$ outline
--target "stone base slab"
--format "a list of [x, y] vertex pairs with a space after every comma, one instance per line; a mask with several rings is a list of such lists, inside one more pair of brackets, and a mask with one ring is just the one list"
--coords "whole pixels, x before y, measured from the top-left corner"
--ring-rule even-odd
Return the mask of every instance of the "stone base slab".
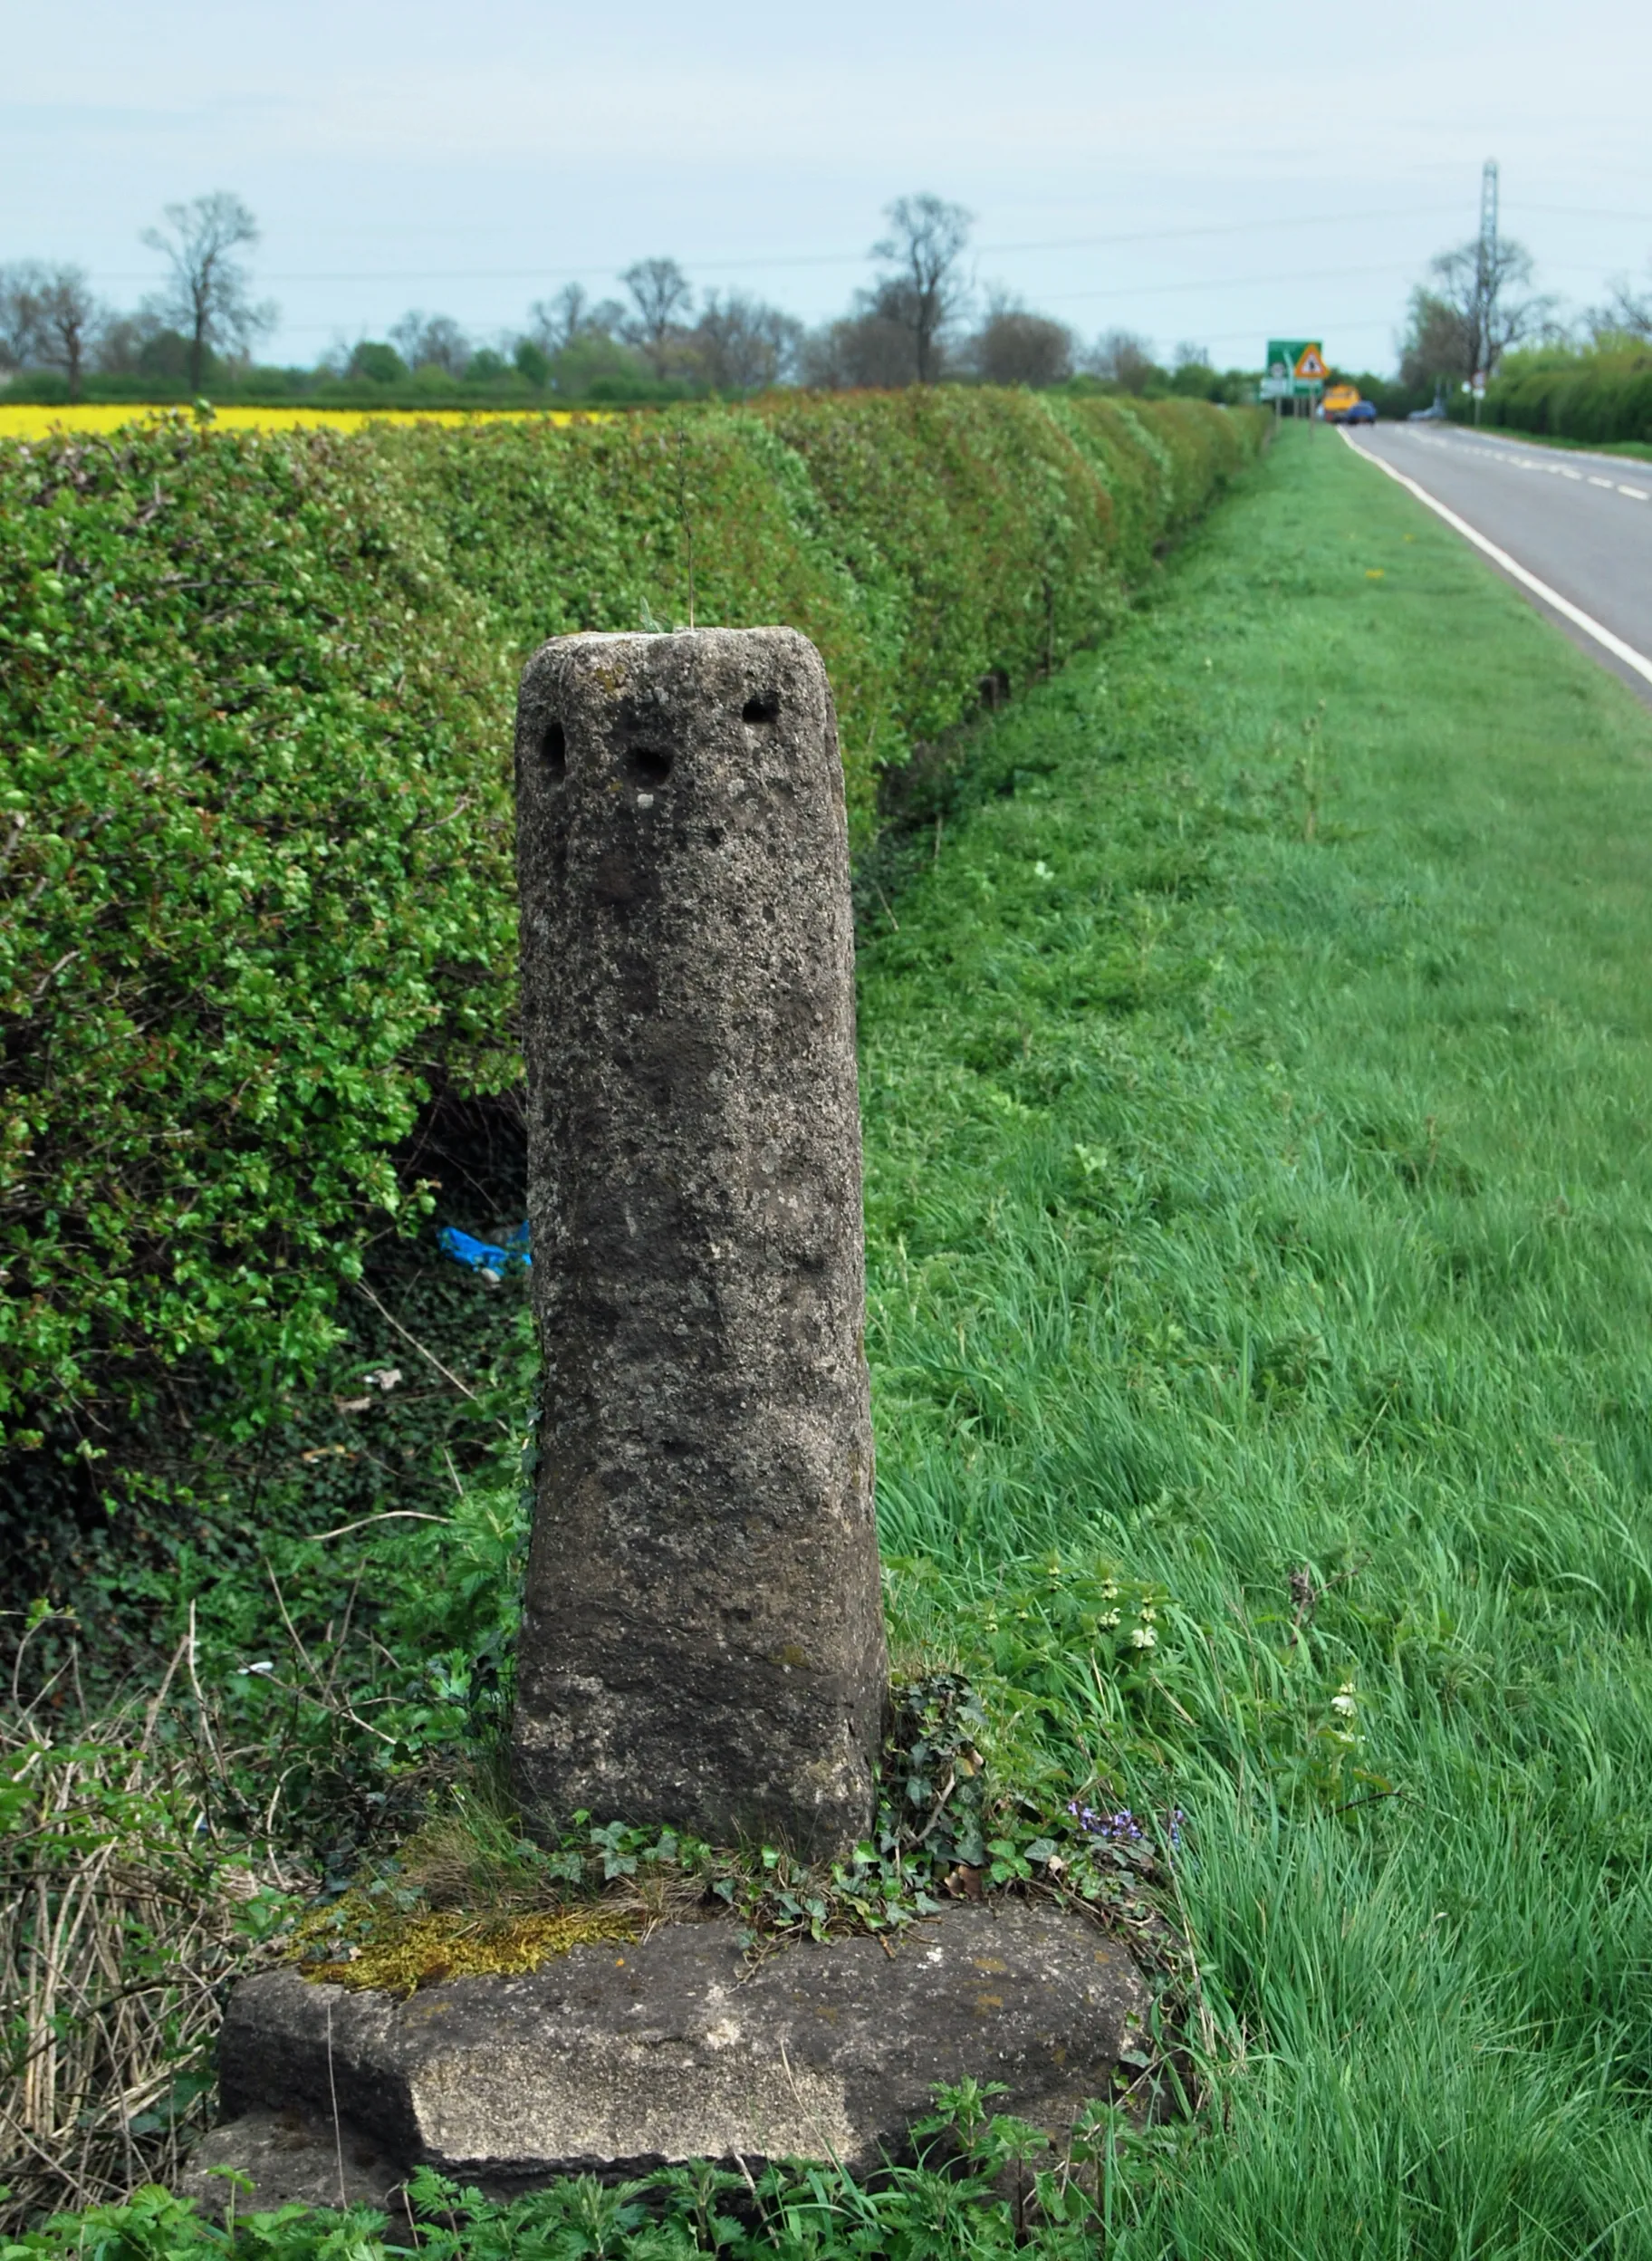
[[873, 1937], [788, 1946], [750, 1968], [729, 1919], [667, 1926], [639, 1945], [582, 1945], [529, 1976], [466, 1978], [427, 1987], [408, 2000], [308, 1982], [288, 1969], [252, 1978], [234, 1990], [219, 2049], [225, 2124], [197, 2147], [190, 2184], [203, 2198], [224, 2188], [209, 2169], [230, 2166], [252, 2177], [260, 2208], [293, 2197], [336, 2203], [341, 2158], [351, 2198], [381, 2197], [420, 2163], [502, 2198], [580, 2170], [620, 2177], [703, 2156], [754, 2165], [786, 2156], [836, 2162], [862, 2177], [910, 2152], [909, 2128], [933, 2108], [933, 2086], [970, 2078], [1006, 2084], [998, 2104], [1064, 2141], [1082, 2103], [1109, 2091], [1115, 2063], [1148, 2009], [1148, 1990], [1125, 1946], [1084, 1917], [1037, 1903], [992, 1902], [950, 1909], [885, 1946]]

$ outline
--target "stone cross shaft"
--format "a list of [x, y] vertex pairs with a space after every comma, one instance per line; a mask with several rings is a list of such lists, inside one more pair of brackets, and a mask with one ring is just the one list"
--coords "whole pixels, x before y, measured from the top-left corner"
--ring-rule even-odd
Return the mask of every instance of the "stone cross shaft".
[[794, 630], [761, 630], [556, 638], [535, 653], [522, 676], [516, 746], [523, 1012], [529, 1091], [529, 1214], [545, 1380], [537, 1497], [519, 1655], [513, 1759], [525, 1811], [541, 1829], [583, 1807], [599, 1820], [681, 1826], [718, 1842], [758, 1833], [820, 1856], [840, 1853], [868, 1828], [888, 1678], [873, 1514], [873, 1456], [863, 1338], [864, 1281], [851, 924], [844, 797], [831, 697], [818, 653]]

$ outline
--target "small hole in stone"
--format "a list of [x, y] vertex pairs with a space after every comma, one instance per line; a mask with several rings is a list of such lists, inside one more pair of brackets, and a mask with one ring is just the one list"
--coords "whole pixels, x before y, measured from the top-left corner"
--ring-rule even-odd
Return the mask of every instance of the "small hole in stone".
[[628, 750], [627, 761], [633, 781], [639, 785], [650, 787], [663, 784], [671, 773], [674, 756], [669, 751], [644, 746], [633, 746]]
[[541, 753], [545, 771], [553, 778], [565, 777], [567, 767], [567, 749], [565, 731], [560, 721], [552, 720], [547, 726], [542, 741]]
[[776, 694], [771, 692], [753, 696], [743, 707], [742, 720], [748, 725], [774, 726], [778, 717], [778, 698]]

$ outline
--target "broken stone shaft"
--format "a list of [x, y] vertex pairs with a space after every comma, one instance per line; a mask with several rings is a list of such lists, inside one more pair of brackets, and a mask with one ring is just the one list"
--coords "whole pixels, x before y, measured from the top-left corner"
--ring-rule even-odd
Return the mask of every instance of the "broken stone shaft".
[[513, 1743], [519, 1789], [536, 1828], [585, 1809], [599, 1820], [679, 1826], [716, 1841], [759, 1834], [822, 1856], [842, 1852], [868, 1827], [888, 1677], [873, 1515], [850, 909], [844, 794], [831, 694], [819, 656], [799, 633], [770, 629], [553, 639], [523, 670], [516, 742], [523, 1031], [528, 1070], [530, 1215], [545, 1393]]

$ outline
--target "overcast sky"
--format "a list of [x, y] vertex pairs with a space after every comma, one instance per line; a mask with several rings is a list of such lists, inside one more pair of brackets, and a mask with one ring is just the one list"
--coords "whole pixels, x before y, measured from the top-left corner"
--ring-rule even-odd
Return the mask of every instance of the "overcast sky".
[[812, 321], [840, 310], [867, 276], [882, 206], [904, 190], [934, 189], [976, 214], [975, 272], [1090, 334], [1116, 326], [1206, 346], [1218, 364], [1258, 365], [1267, 334], [1319, 335], [1344, 367], [1388, 367], [1407, 291], [1432, 252], [1474, 234], [1484, 159], [1501, 160], [1503, 224], [1536, 254], [1542, 285], [1582, 306], [1616, 274], [1652, 275], [1652, 8], [1646, 0], [1505, 1], [1472, 8], [1460, 0], [1215, 0], [838, 1], [805, 11], [737, 0], [570, 5], [548, 0], [283, 0], [280, 8], [82, 0], [70, 12], [0, 1], [0, 256], [79, 260], [112, 300], [131, 304], [157, 277], [138, 236], [168, 202], [222, 187], [241, 194], [263, 223], [255, 282], [283, 311], [271, 357], [310, 363], [334, 340], [381, 334], [409, 306], [448, 313], [483, 337], [521, 324], [530, 302], [576, 278], [601, 296], [638, 255], [674, 255], [700, 286], [754, 290]]

